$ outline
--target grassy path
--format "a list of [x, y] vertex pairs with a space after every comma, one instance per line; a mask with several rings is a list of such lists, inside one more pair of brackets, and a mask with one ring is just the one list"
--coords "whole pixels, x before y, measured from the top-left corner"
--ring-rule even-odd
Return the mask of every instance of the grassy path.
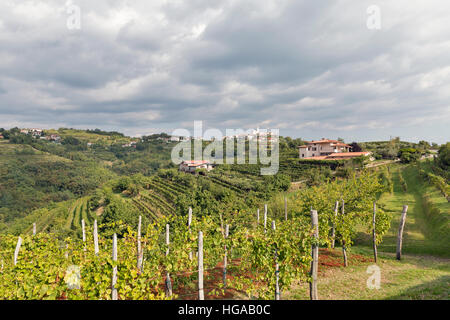
[[[364, 232], [360, 232], [350, 253], [350, 267], [344, 268], [342, 262], [342, 253], [340, 248], [331, 251], [336, 259], [335, 263], [326, 263], [326, 258], [320, 257], [319, 262], [322, 266], [322, 273], [319, 265], [318, 290], [320, 299], [331, 299], [335, 300], [346, 299], [352, 300], [365, 299], [371, 300], [382, 299], [433, 299], [448, 300], [450, 291], [450, 232], [449, 227], [450, 205], [437, 189], [424, 182], [420, 177], [417, 169], [413, 166], [403, 166], [395, 165], [391, 167], [394, 190], [392, 194], [384, 194], [378, 202], [378, 206], [392, 213], [393, 217], [390, 230], [379, 247], [379, 260], [378, 265], [381, 275], [381, 282], [380, 289], [369, 289], [366, 282], [370, 276], [367, 272], [367, 267], [374, 264], [372, 258], [371, 237]], [[398, 262], [395, 258], [397, 235], [401, 211], [404, 204], [408, 205], [408, 211], [403, 240], [402, 260]], [[295, 286], [283, 295], [283, 299], [309, 299], [309, 284], [303, 283]], [[406, 181], [406, 191], [402, 188], [401, 177]], [[360, 256], [367, 258], [359, 261], [351, 258]]]
[[[397, 167], [393, 173], [394, 190], [393, 194], [384, 194], [378, 203], [384, 210], [393, 213], [393, 218], [390, 230], [379, 247], [379, 250], [385, 252], [395, 252], [396, 248], [396, 240], [401, 210], [404, 204], [408, 205], [408, 210], [403, 242], [403, 253], [408, 254], [430, 255], [450, 258], [450, 244], [448, 237], [442, 236], [442, 232], [440, 222], [444, 224], [445, 220], [438, 220], [438, 223], [433, 223], [431, 217], [427, 214], [431, 206], [439, 208], [440, 214], [444, 217], [450, 215], [450, 204], [437, 191], [434, 187], [426, 185], [419, 176], [416, 168], [409, 166], [402, 170], [401, 167]], [[400, 173], [407, 184], [407, 191], [405, 192], [402, 187], [400, 181]], [[370, 245], [366, 238], [361, 244]], [[424, 195], [428, 195], [429, 202], [427, 202]]]

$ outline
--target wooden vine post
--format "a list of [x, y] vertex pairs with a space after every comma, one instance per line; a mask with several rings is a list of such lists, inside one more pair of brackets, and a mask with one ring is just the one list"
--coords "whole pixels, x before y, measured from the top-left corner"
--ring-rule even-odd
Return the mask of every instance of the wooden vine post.
[[[166, 271], [166, 283], [165, 281], [166, 287], [166, 295], [170, 297], [172, 296], [172, 285], [169, 271]], [[166, 224], [166, 245], [167, 247], [166, 252], [166, 256], [167, 258], [169, 254], [170, 236], [170, 228], [169, 224]]]
[[[336, 235], [335, 224], [333, 221], [332, 228], [332, 234], [331, 239], [332, 237], [331, 248], [334, 249], [335, 247], [335, 241]], [[336, 201], [335, 205], [334, 214], [334, 219], [336, 220], [338, 213], [339, 205], [339, 201]]]
[[377, 263], [377, 251], [376, 234], [376, 202], [374, 202], [373, 205], [373, 219], [372, 223], [373, 233], [373, 244], [374, 258], [374, 262]]
[[86, 238], [85, 227], [85, 223], [84, 219], [81, 220], [82, 230], [82, 238], [84, 246], [84, 249], [82, 250], [86, 251]]
[[[188, 217], [188, 221], [187, 223], [189, 234], [191, 233], [192, 216], [192, 209], [193, 208], [189, 207]], [[189, 259], [192, 260], [193, 258], [192, 250], [190, 250], [189, 253]]]
[[[342, 246], [344, 262], [344, 267], [347, 267], [348, 265], [348, 260], [346, 246], [346, 242], [343, 238], [342, 242]], [[342, 219], [344, 219], [345, 213], [345, 202], [342, 198]]]
[[19, 235], [18, 240], [15, 250], [14, 255], [14, 265], [17, 265], [18, 257], [18, 256], [22, 243], [23, 240]]
[[224, 226], [223, 215], [221, 211], [219, 212], [220, 224], [220, 228], [222, 235], [223, 237], [224, 235]]
[[202, 231], [199, 231], [198, 238], [198, 286], [199, 300], [204, 300], [204, 295], [203, 276], [204, 269], [203, 264], [203, 235]]
[[259, 227], [260, 219], [260, 209], [257, 209], [257, 224]]
[[287, 222], [288, 218], [288, 214], [287, 203], [287, 198], [286, 195], [284, 199], [285, 213], [285, 219]]
[[36, 234], [36, 223], [33, 223], [33, 236], [37, 235]]
[[192, 223], [192, 209], [193, 208], [189, 207], [188, 218], [188, 227], [190, 231], [190, 227]]
[[[116, 286], [117, 282], [117, 266], [114, 266], [113, 268], [112, 281], [112, 288], [111, 286], [112, 292], [112, 300], [118, 300], [118, 294]], [[117, 262], [117, 256], [118, 258], [117, 251], [117, 234], [114, 234], [113, 237], [112, 257], [112, 258], [114, 262]]]
[[404, 204], [403, 209], [401, 216], [398, 234], [397, 243], [396, 254], [396, 258], [397, 260], [401, 260], [402, 242], [403, 233], [404, 227], [406, 220], [407, 211], [408, 207], [409, 206], [405, 205]]
[[66, 249], [65, 254], [65, 258], [68, 259], [69, 254], [68, 250], [69, 246], [67, 242], [65, 246]]
[[319, 250], [319, 243], [318, 245], [319, 236], [318, 214], [316, 210], [311, 210], [311, 221], [314, 234], [313, 233], [312, 256], [311, 269], [310, 274], [311, 278], [310, 287], [310, 300], [318, 300], [317, 279], [318, 268]]
[[[225, 288], [227, 284], [227, 273], [228, 255], [227, 245], [225, 242], [224, 248], [224, 256], [223, 275], [223, 284]], [[224, 235], [225, 241], [228, 239], [229, 233], [229, 225], [227, 224], [225, 228], [225, 233]]]
[[267, 204], [265, 204], [264, 211], [264, 231], [266, 234], [267, 219]]
[[99, 253], [98, 233], [97, 221], [98, 220], [94, 220], [94, 228], [93, 232], [94, 244], [94, 251], [95, 255], [98, 255]]
[[142, 216], [139, 216], [138, 226], [137, 239], [137, 267], [140, 274], [142, 271], [143, 257], [143, 253], [141, 241], [141, 236], [142, 220]]
[[[275, 260], [275, 272], [276, 276], [275, 293], [275, 300], [280, 300], [281, 297], [279, 283], [279, 269], [278, 256], [277, 249], [275, 249], [275, 256], [274, 254]], [[276, 228], [276, 224], [274, 219], [272, 222], [272, 228], [275, 234]]]
[[86, 242], [85, 226], [85, 222], [83, 218], [81, 221], [82, 229], [82, 237], [83, 243]]

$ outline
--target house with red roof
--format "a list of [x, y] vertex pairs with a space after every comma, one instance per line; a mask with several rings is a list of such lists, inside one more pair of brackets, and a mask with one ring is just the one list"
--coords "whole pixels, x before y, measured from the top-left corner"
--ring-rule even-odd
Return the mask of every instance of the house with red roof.
[[185, 172], [193, 173], [198, 169], [205, 169], [209, 171], [213, 169], [213, 164], [210, 162], [206, 160], [201, 160], [197, 161], [194, 160], [190, 161], [184, 161], [180, 164], [179, 169], [180, 171]]
[[322, 160], [342, 160], [349, 159], [362, 156], [370, 156], [372, 152], [351, 152], [351, 146], [340, 141], [322, 138], [321, 140], [318, 140], [307, 142], [307, 144], [299, 147], [299, 159]]

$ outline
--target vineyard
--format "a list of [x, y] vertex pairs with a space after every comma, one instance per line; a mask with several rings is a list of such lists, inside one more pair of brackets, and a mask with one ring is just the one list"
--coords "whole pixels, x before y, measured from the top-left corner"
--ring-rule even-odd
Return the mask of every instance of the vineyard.
[[[89, 209], [89, 201], [90, 197], [84, 197], [79, 199], [62, 203], [57, 205], [49, 210], [43, 209], [37, 210], [23, 221], [35, 221], [37, 232], [52, 232], [56, 229], [66, 230], [66, 231], [81, 235], [80, 230], [81, 226], [81, 222], [83, 219], [87, 226], [91, 226], [96, 218], [96, 214]], [[23, 231], [24, 234], [31, 234], [33, 231], [33, 227], [29, 225]]]
[[[264, 233], [260, 227], [250, 234], [247, 229], [232, 230], [228, 239], [225, 239], [215, 225], [206, 219], [194, 221], [188, 230], [185, 226], [186, 222], [179, 219], [170, 219], [171, 234], [169, 247], [161, 238], [165, 225], [151, 225], [147, 228], [146, 235], [141, 238], [144, 260], [141, 268], [136, 267], [137, 241], [136, 234], [132, 232], [126, 234], [118, 243], [118, 258], [117, 262], [111, 260], [112, 240], [99, 237], [100, 252], [95, 255], [92, 234], [88, 233], [87, 242], [77, 241], [66, 241], [67, 247], [48, 234], [25, 237], [19, 252], [16, 266], [11, 256], [5, 253], [14, 253], [17, 238], [2, 238], [3, 279], [0, 291], [1, 299], [111, 299], [111, 280], [113, 268], [117, 267], [118, 279], [116, 287], [119, 299], [153, 299], [180, 298], [189, 296], [189, 284], [198, 282], [198, 259], [189, 259], [189, 252], [198, 252], [198, 232], [201, 228], [204, 235], [203, 253], [204, 259], [205, 283], [214, 283], [209, 277], [223, 259], [224, 247], [226, 245], [233, 250], [228, 267], [227, 285], [237, 291], [269, 298], [269, 293], [262, 284], [274, 280], [266, 277], [272, 267], [270, 260], [276, 236], [273, 232]], [[290, 258], [298, 264], [298, 269], [290, 272], [306, 272], [307, 254], [307, 228], [300, 228], [296, 231], [298, 242], [280, 243], [279, 251], [290, 249], [298, 253]], [[69, 290], [66, 283], [69, 277], [66, 271], [70, 265], [77, 265], [81, 271], [81, 283], [80, 290]], [[224, 284], [216, 283], [215, 288], [205, 287], [206, 296], [220, 294]], [[167, 282], [166, 273], [169, 272], [174, 294], [168, 295], [165, 287]], [[256, 280], [241, 275], [245, 269], [248, 273], [251, 267]], [[293, 223], [279, 225], [280, 231], [293, 227]], [[194, 298], [198, 295], [197, 290], [190, 294]], [[170, 253], [166, 258], [165, 251], [170, 248]], [[239, 260], [234, 258], [239, 255]]]
[[[317, 275], [309, 268], [317, 262], [317, 257], [311, 254], [318, 246], [331, 247], [338, 244], [342, 245], [344, 261], [355, 237], [354, 229], [362, 225], [371, 233], [376, 234], [375, 244], [379, 244], [390, 225], [390, 216], [378, 210], [374, 221], [373, 202], [382, 188], [375, 174], [366, 173], [344, 182], [333, 182], [321, 187], [305, 189], [297, 195], [295, 211], [284, 217], [270, 216], [265, 205], [264, 214], [258, 215], [255, 209], [220, 221], [212, 217], [187, 214], [179, 216], [170, 214], [167, 201], [183, 190], [182, 185], [168, 184], [162, 187], [160, 179], [153, 180], [148, 189], [133, 201], [143, 206], [140, 210], [157, 216], [141, 230], [141, 222], [136, 230], [118, 221], [97, 227], [87, 210], [87, 198], [76, 202], [66, 223], [81, 231], [80, 217], [84, 222], [83, 238], [67, 238], [60, 240], [52, 234], [40, 233], [18, 237], [9, 235], [0, 237], [0, 253], [2, 280], [0, 287], [0, 299], [169, 299], [224, 298], [227, 294], [254, 299], [278, 299], [296, 281], [310, 282], [313, 288]], [[159, 208], [167, 208], [165, 212], [159, 212], [147, 203], [155, 203], [157, 196], [160, 202]], [[314, 213], [318, 211], [318, 218], [314, 219]], [[159, 190], [156, 196], [152, 190]]]
[[66, 223], [66, 227], [75, 230], [79, 230], [83, 219], [87, 225], [87, 226], [91, 226], [95, 218], [91, 212], [88, 207], [88, 197], [80, 199], [76, 201], [74, 207], [69, 213]]
[[[128, 212], [128, 219], [122, 217], [118, 218], [135, 227], [137, 222], [136, 217], [141, 214], [147, 222], [153, 222], [164, 216], [181, 215], [191, 206], [197, 214], [217, 214], [224, 211], [236, 211], [249, 210], [269, 199], [281, 191], [286, 191], [290, 186], [290, 179], [303, 178], [308, 176], [309, 170], [316, 168], [316, 165], [282, 164], [280, 169], [285, 173], [274, 176], [260, 177], [259, 172], [259, 166], [244, 165], [218, 166], [215, 170], [204, 175], [193, 176], [180, 173], [175, 169], [166, 169], [160, 170], [154, 176], [135, 178], [135, 176], [112, 179], [102, 187], [95, 190], [82, 198], [56, 203], [51, 203], [45, 208], [34, 210], [23, 218], [18, 218], [11, 229], [14, 234], [32, 234], [31, 224], [36, 223], [38, 232], [49, 232], [58, 233], [60, 238], [66, 236], [81, 236], [79, 230], [82, 218], [87, 225], [91, 226], [95, 217], [101, 222], [103, 218], [103, 212], [114, 203]], [[132, 181], [124, 188], [116, 191], [116, 186], [123, 178]], [[92, 201], [94, 193], [102, 193], [96, 201]], [[108, 222], [116, 220], [113, 213]], [[131, 185], [135, 190], [127, 190]], [[104, 193], [106, 189], [113, 191]]]
[[[279, 169], [278, 173], [289, 176], [292, 181], [296, 181], [305, 179], [309, 176], [311, 169], [330, 168], [334, 169], [339, 166], [343, 165], [342, 161], [327, 161], [301, 160], [289, 158], [280, 159]], [[260, 177], [260, 172], [262, 165], [237, 164], [239, 165], [233, 165], [233, 170], [237, 172], [253, 179]]]

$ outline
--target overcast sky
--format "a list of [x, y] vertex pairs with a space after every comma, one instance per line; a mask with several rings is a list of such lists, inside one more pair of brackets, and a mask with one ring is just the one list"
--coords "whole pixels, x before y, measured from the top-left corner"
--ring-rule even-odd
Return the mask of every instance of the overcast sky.
[[[450, 140], [450, 0], [331, 1], [243, 0], [165, 0], [122, 1], [118, 0], [75, 1], [69, 2], [52, 0], [38, 1], [0, 0], [0, 127], [93, 128], [122, 131], [129, 135], [145, 134], [182, 128], [192, 129], [194, 120], [203, 120], [206, 128], [278, 128], [281, 134], [308, 139], [343, 137], [346, 141], [385, 140], [398, 135], [404, 140], [426, 140], [441, 143]], [[367, 7], [377, 5], [381, 11], [381, 29], [369, 29]], [[70, 4], [81, 7], [81, 29], [69, 29], [66, 22], [73, 17], [67, 10]]]

